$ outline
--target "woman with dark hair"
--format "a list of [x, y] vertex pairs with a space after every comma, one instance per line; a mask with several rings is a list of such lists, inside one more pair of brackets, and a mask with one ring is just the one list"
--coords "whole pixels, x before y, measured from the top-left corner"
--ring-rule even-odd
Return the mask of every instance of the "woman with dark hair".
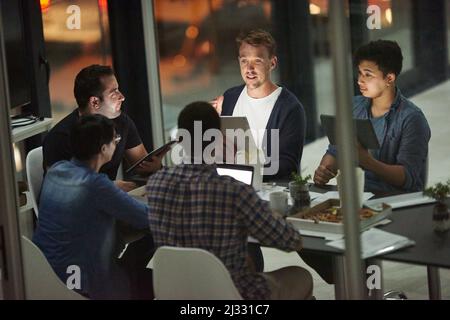
[[57, 162], [48, 170], [43, 183], [39, 205], [39, 222], [33, 240], [43, 252], [59, 278], [71, 288], [92, 299], [125, 299], [131, 297], [129, 278], [117, 258], [122, 248], [116, 229], [116, 222], [122, 221], [137, 229], [148, 231], [147, 206], [135, 200], [113, 184], [106, 174], [99, 173], [100, 168], [111, 159], [120, 138], [115, 132], [114, 125], [111, 120], [101, 115], [90, 115], [81, 118], [72, 129], [70, 137], [74, 158]]

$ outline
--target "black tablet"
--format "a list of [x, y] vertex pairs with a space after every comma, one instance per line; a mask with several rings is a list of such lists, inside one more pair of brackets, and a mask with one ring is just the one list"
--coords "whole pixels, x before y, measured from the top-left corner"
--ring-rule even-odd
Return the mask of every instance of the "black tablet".
[[171, 141], [158, 148], [152, 151], [142, 158], [135, 163], [129, 168], [126, 171], [126, 173], [130, 173], [133, 170], [140, 164], [147, 159], [153, 157], [153, 156], [157, 156], [167, 150], [171, 148], [172, 145], [179, 142], [179, 141], [174, 140], [176, 141]]
[[[358, 141], [364, 148], [369, 149], [379, 149], [380, 145], [371, 122], [370, 119], [352, 119], [355, 123], [355, 127]], [[335, 116], [331, 115], [320, 115], [321, 123], [329, 140], [330, 144], [335, 145], [337, 144], [337, 140], [335, 128], [336, 128], [336, 121]]]

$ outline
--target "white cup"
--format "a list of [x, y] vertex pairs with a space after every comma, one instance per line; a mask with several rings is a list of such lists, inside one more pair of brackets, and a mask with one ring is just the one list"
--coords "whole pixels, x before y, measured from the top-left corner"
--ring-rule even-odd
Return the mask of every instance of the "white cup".
[[274, 192], [270, 193], [269, 197], [270, 201], [270, 207], [272, 211], [275, 211], [280, 213], [283, 215], [285, 215], [287, 211], [288, 207], [288, 194], [282, 191], [276, 191], [278, 192]]
[[[365, 174], [364, 170], [359, 167], [356, 167], [355, 170], [356, 170], [355, 175], [356, 173], [357, 187], [357, 193], [359, 196], [359, 207], [362, 207], [363, 201], [364, 192], [365, 180]], [[337, 186], [339, 193], [339, 198], [342, 199], [342, 194], [341, 196], [340, 192], [341, 178], [340, 171], [339, 169], [336, 178], [337, 182]]]

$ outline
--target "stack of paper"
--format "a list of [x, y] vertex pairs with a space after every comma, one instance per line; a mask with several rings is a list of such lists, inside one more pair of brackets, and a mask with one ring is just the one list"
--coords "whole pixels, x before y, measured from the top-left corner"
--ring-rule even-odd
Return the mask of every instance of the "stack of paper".
[[[321, 194], [317, 194], [320, 196], [315, 197], [315, 198], [312, 204], [313, 205], [323, 202], [329, 199], [340, 199], [338, 191], [331, 191]], [[369, 199], [374, 196], [374, 194], [369, 192], [364, 192], [363, 197], [363, 202], [368, 200]]]
[[[410, 246], [415, 244], [415, 242], [408, 238], [395, 234], [384, 231], [376, 228], [371, 229], [366, 231], [361, 234], [362, 254], [363, 259], [385, 254], [405, 247]], [[329, 242], [326, 244], [337, 249], [345, 250], [345, 239], [341, 239]]]
[[393, 209], [411, 206], [424, 204], [431, 203], [435, 202], [435, 200], [427, 196], [423, 195], [423, 192], [417, 192], [413, 193], [403, 194], [400, 195], [381, 198], [376, 199], [367, 201], [363, 204], [370, 208], [375, 208], [383, 203], [389, 204]]

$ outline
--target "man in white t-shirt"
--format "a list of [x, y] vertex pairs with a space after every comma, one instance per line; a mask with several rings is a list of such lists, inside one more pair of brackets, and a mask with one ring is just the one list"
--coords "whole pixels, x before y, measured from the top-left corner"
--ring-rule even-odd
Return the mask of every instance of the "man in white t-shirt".
[[[266, 163], [265, 168], [279, 168], [274, 172], [265, 169], [264, 180], [288, 180], [293, 172], [298, 172], [302, 154], [306, 128], [306, 124], [304, 108], [295, 96], [288, 90], [273, 83], [271, 79], [271, 73], [277, 67], [276, 45], [275, 41], [269, 33], [263, 30], [254, 30], [240, 34], [236, 40], [239, 48], [239, 63], [242, 77], [245, 84], [227, 90], [223, 95], [210, 102], [221, 116], [246, 116], [257, 147], [263, 151], [266, 158], [271, 163]], [[274, 130], [278, 130], [278, 140], [274, 134]]]

